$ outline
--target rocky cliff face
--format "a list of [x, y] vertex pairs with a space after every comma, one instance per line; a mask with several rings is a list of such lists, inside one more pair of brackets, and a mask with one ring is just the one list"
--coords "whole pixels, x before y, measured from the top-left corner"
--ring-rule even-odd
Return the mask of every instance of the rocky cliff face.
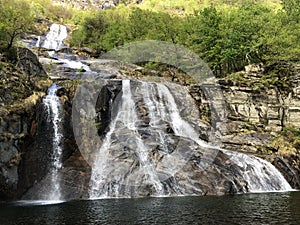
[[[24, 158], [33, 153], [32, 146], [34, 144], [38, 121], [36, 119], [39, 104], [48, 87], [53, 82], [49, 80], [47, 75], [38, 61], [37, 57], [32, 52], [27, 49], [21, 48], [11, 50], [10, 57], [2, 55], [1, 70], [0, 69], [1, 77], [0, 90], [1, 94], [0, 105], [0, 169], [0, 195], [1, 199], [11, 199], [21, 195], [27, 187], [31, 185], [30, 182], [24, 180], [28, 172], [32, 172], [33, 177], [39, 177], [38, 172], [43, 171], [40, 167], [34, 171], [30, 170], [31, 166], [35, 164], [41, 166], [35, 161], [30, 165], [24, 166]], [[35, 158], [41, 157], [44, 152], [36, 152]]]
[[[228, 105], [229, 117], [230, 120], [243, 120], [255, 124], [262, 127], [263, 126], [265, 131], [275, 132], [282, 130], [283, 127], [292, 125], [299, 129], [300, 125], [299, 116], [300, 108], [300, 104], [299, 100], [300, 96], [300, 82], [299, 84], [300, 71], [297, 65], [293, 67], [294, 71], [291, 71], [287, 78], [281, 78], [280, 76], [269, 78], [270, 80], [265, 80], [263, 68], [259, 68], [252, 66], [247, 68], [247, 72], [238, 74], [241, 78], [249, 81], [243, 82], [244, 81], [221, 80], [220, 82], [224, 91], [225, 98]], [[286, 71], [291, 70], [290, 65], [282, 65], [282, 70], [285, 69]]]
[[[115, 79], [101, 80], [101, 88], [92, 82], [82, 85], [76, 100], [73, 104], [73, 109], [82, 116], [75, 120], [77, 141], [84, 158], [76, 151], [64, 164], [64, 168], [60, 171], [61, 183], [61, 193], [64, 200], [83, 198], [114, 197], [138, 197], [164, 195], [209, 195], [230, 194], [258, 190], [270, 190], [261, 188], [278, 188], [276, 175], [266, 184], [256, 186], [255, 181], [259, 176], [264, 176], [264, 171], [272, 168], [267, 164], [261, 164], [256, 158], [237, 153], [229, 153], [207, 145], [198, 136], [206, 137], [209, 128], [198, 120], [199, 116], [197, 106], [184, 87], [170, 83], [166, 84]], [[28, 199], [35, 199], [37, 194], [47, 191], [47, 181], [50, 177], [46, 176], [43, 180], [33, 187], [23, 198]], [[89, 114], [95, 110], [97, 114], [96, 120], [89, 120]], [[95, 132], [100, 137], [88, 136], [97, 123]], [[100, 93], [93, 109], [93, 100]], [[243, 174], [250, 174], [247, 178]], [[270, 183], [272, 187], [267, 187]]]
[[[243, 72], [219, 81], [224, 96], [227, 113], [227, 123], [218, 130], [221, 139], [222, 147], [266, 158], [279, 168], [293, 187], [300, 187], [299, 174], [299, 143], [297, 131], [300, 127], [299, 118], [300, 114], [299, 93], [299, 70], [297, 66], [284, 65], [283, 68], [252, 67]], [[20, 49], [14, 62], [18, 67], [13, 66], [9, 61], [1, 62], [1, 75], [5, 78], [1, 80], [0, 135], [0, 199], [11, 199], [18, 198], [26, 192], [25, 199], [34, 199], [36, 191], [46, 191], [49, 174], [49, 160], [50, 144], [49, 129], [41, 101], [51, 83], [34, 54], [27, 49]], [[170, 127], [165, 127], [166, 137], [170, 150], [176, 145], [175, 154], [181, 154], [188, 147], [193, 153], [186, 164], [170, 179], [165, 180], [164, 187], [169, 193], [186, 194], [215, 194], [234, 193], [247, 190], [248, 184], [243, 181], [242, 176], [238, 171], [241, 165], [234, 165], [230, 156], [220, 151], [215, 157], [210, 167], [199, 171], [204, 156], [210, 156], [193, 141], [185, 138], [178, 139]], [[91, 166], [80, 153], [75, 142], [71, 120], [73, 100], [78, 81], [74, 80], [56, 81], [63, 87], [57, 94], [62, 100], [64, 111], [64, 144], [63, 167], [61, 171], [61, 188], [63, 199], [87, 198], [90, 186]], [[179, 103], [180, 113], [193, 124], [198, 126], [197, 130], [201, 139], [208, 140], [209, 122], [213, 112], [210, 112], [206, 97], [199, 86], [190, 83], [179, 73], [165, 74], [151, 71], [151, 79], [156, 80], [153, 76], [162, 76], [166, 79], [186, 86], [198, 107], [200, 115], [195, 115], [195, 110], [191, 111], [187, 105], [193, 105], [186, 101]], [[111, 100], [122, 92], [120, 80], [109, 81], [101, 91], [101, 96], [96, 103], [96, 110], [98, 114], [97, 129], [100, 136], [107, 134], [109, 124], [112, 119], [108, 114]], [[103, 74], [103, 68], [107, 67], [110, 75], [103, 78], [121, 78], [141, 80], [146, 79], [140, 67], [118, 68], [117, 63], [98, 60], [90, 60], [91, 68]], [[150, 119], [143, 97], [145, 93], [139, 91], [142, 87], [141, 83], [137, 81], [137, 86], [133, 88], [139, 100], [137, 100], [138, 116], [144, 124], [138, 131], [142, 137], [150, 143], [160, 137], [145, 128]], [[153, 146], [151, 153], [157, 169], [161, 172], [160, 176], [164, 176], [164, 169], [171, 163], [164, 157], [163, 148], [159, 146]], [[134, 152], [134, 147], [127, 149], [125, 155], [118, 155], [118, 146], [114, 146], [111, 160], [118, 162], [126, 158], [133, 172], [138, 166]], [[150, 185], [139, 190], [141, 195], [155, 193], [155, 187]], [[186, 99], [186, 94], [179, 88], [168, 87], [181, 99]], [[295, 135], [292, 140], [288, 138], [291, 134]], [[282, 133], [287, 127], [294, 127]], [[176, 189], [178, 183], [183, 189]], [[273, 69], [274, 75], [268, 76]], [[199, 124], [198, 116], [203, 122]], [[177, 145], [178, 140], [182, 145]]]
[[[248, 66], [245, 71], [234, 75], [227, 79], [219, 80], [224, 94], [227, 106], [228, 118], [226, 129], [226, 135], [222, 136], [222, 140], [224, 147], [238, 151], [242, 151], [255, 154], [258, 154], [274, 163], [294, 186], [300, 188], [299, 170], [300, 162], [299, 156], [300, 150], [297, 144], [298, 136], [290, 132], [290, 141], [286, 134], [284, 138], [280, 135], [290, 129], [299, 130], [300, 126], [300, 109], [299, 92], [300, 84], [299, 80], [300, 74], [299, 65], [294, 65], [285, 63], [272, 65], [268, 67], [263, 67], [262, 65]], [[295, 144], [288, 144], [289, 141]]]

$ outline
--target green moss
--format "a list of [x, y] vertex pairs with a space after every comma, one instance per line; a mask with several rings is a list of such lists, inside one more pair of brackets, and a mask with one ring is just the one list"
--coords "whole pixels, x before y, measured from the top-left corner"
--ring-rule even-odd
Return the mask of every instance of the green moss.
[[53, 82], [46, 76], [34, 76], [25, 72], [9, 60], [6, 55], [2, 53], [0, 56], [4, 57], [6, 61], [0, 63], [0, 105], [0, 112], [15, 112], [20, 113], [29, 112], [34, 106], [42, 97], [46, 91]]
[[270, 144], [271, 148], [275, 149], [278, 154], [284, 156], [299, 156], [300, 150], [300, 130], [295, 128], [295, 127], [290, 126], [285, 128], [280, 132], [278, 137], [273, 140]]
[[24, 99], [29, 96], [30, 96], [32, 92], [32, 88], [31, 84], [27, 81], [27, 74], [26, 74], [18, 68], [13, 65], [14, 64], [8, 63], [1, 63], [2, 67], [0, 71], [0, 96], [3, 96], [0, 100], [3, 104], [11, 104], [17, 101]]
[[78, 86], [81, 82], [81, 79], [73, 79], [69, 80], [59, 81], [58, 84], [67, 90], [68, 90], [68, 94], [71, 100], [72, 99], [73, 99], [75, 95], [76, 91], [76, 90]]

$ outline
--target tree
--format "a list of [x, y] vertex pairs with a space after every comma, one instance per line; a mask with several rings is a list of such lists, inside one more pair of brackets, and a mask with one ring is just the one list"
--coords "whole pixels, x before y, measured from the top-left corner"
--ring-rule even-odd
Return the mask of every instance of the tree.
[[201, 57], [204, 61], [208, 63], [211, 69], [219, 75], [221, 70], [220, 66], [220, 54], [222, 49], [221, 42], [221, 32], [220, 27], [222, 20], [221, 14], [214, 7], [206, 8], [199, 12], [195, 12], [195, 14], [186, 18], [185, 22], [183, 23], [184, 29], [182, 30], [180, 35], [181, 39], [180, 43], [187, 46]]
[[[221, 58], [223, 63], [225, 63], [226, 68], [225, 72], [229, 72], [242, 70], [244, 66], [249, 64], [261, 62], [262, 61], [263, 49], [265, 43], [260, 37], [266, 36], [267, 28], [270, 24], [270, 18], [274, 16], [271, 10], [265, 7], [258, 4], [244, 4], [235, 9], [231, 10], [229, 13], [223, 15], [222, 28], [222, 44]], [[260, 44], [258, 41], [260, 38], [262, 41]]]
[[30, 13], [30, 7], [25, 1], [19, 0], [0, 0], [1, 3], [0, 8], [0, 37], [1, 41], [5, 43], [7, 51], [13, 46], [15, 41], [21, 34], [30, 30], [33, 23], [33, 18]]

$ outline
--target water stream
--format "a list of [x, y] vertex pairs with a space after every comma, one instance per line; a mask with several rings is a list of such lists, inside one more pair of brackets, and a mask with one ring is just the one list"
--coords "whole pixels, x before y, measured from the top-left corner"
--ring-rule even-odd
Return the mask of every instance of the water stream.
[[[132, 96], [130, 84], [130, 80], [122, 80], [122, 100], [120, 108], [116, 116], [110, 124], [110, 129], [97, 155], [97, 158], [92, 168], [92, 173], [90, 185], [90, 190], [89, 194], [91, 199], [110, 197], [123, 197], [125, 195], [119, 196], [121, 186], [120, 183], [125, 183], [129, 186], [127, 182], [123, 181], [127, 178], [121, 175], [126, 171], [120, 171], [120, 173], [114, 173], [113, 169], [109, 170], [106, 168], [114, 168], [114, 164], [109, 162], [108, 157], [109, 152], [112, 142], [112, 135], [116, 132], [116, 123], [121, 123], [121, 127], [117, 128], [126, 130], [127, 134], [126, 143], [132, 146], [134, 146], [135, 152], [139, 160], [139, 165], [145, 178], [143, 181], [148, 183], [154, 186], [157, 195], [163, 195], [163, 189], [154, 167], [150, 162], [148, 155], [148, 150], [142, 140], [140, 135], [137, 130], [136, 123], [138, 120], [137, 114], [135, 110], [135, 103]], [[112, 187], [107, 188], [107, 183], [116, 184]], [[141, 183], [137, 185], [146, 185]]]
[[68, 53], [59, 52], [57, 51], [69, 48], [64, 44], [65, 39], [68, 37], [68, 31], [66, 26], [57, 24], [53, 24], [50, 26], [50, 30], [46, 36], [37, 36], [37, 40], [34, 44], [35, 47], [39, 47], [47, 49], [49, 49], [47, 52], [50, 58], [40, 58], [40, 61], [45, 63], [48, 64], [53, 64], [60, 65], [63, 67], [75, 70], [89, 71], [90, 72], [91, 71], [89, 67], [80, 61], [80, 59], [76, 56], [72, 54]]
[[43, 102], [46, 107], [48, 116], [48, 120], [52, 123], [53, 130], [53, 134], [51, 134], [52, 138], [52, 148], [51, 163], [50, 172], [51, 180], [50, 184], [48, 188], [48, 193], [43, 193], [46, 194], [45, 199], [50, 200], [61, 200], [60, 182], [59, 171], [62, 167], [62, 154], [63, 150], [61, 144], [62, 146], [62, 137], [63, 139], [62, 130], [62, 106], [59, 98], [57, 95], [57, 91], [59, 87], [54, 83], [49, 89], [47, 94], [43, 101]]
[[47, 37], [38, 36], [37, 38], [36, 47], [42, 47], [47, 49], [58, 50], [66, 47], [63, 43], [63, 42], [68, 36], [68, 34], [66, 26], [57, 24], [53, 24], [50, 26], [50, 30], [46, 36]]

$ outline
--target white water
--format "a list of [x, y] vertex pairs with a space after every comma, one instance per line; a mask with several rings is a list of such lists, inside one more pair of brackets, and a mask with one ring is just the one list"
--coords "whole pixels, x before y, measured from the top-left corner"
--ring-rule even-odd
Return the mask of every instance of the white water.
[[23, 206], [33, 206], [38, 205], [36, 206], [45, 205], [54, 205], [63, 203], [66, 201], [58, 200], [22, 200], [14, 202], [16, 205]]
[[66, 59], [59, 59], [59, 61], [64, 63], [63, 65], [68, 68], [75, 69], [84, 69], [86, 71], [91, 71], [90, 67], [86, 65], [79, 61], [74, 61]]
[[166, 114], [165, 112], [166, 108], [163, 103], [163, 102], [157, 99], [155, 94], [156, 92], [156, 85], [149, 83], [143, 82], [141, 86], [141, 90], [143, 94], [143, 99], [145, 103], [148, 108], [150, 121], [149, 124], [152, 130], [157, 130], [159, 137], [159, 141], [162, 145], [162, 149], [166, 152], [168, 152], [168, 148], [166, 143], [165, 142], [165, 133], [160, 129], [156, 129], [161, 126], [162, 120], [166, 118]]
[[201, 146], [206, 148], [213, 149], [216, 151], [221, 151], [230, 156], [232, 163], [237, 164], [240, 168], [242, 172], [241, 174], [243, 178], [247, 183], [249, 192], [256, 192], [279, 191], [286, 191], [293, 190], [289, 184], [278, 170], [269, 162], [260, 158], [254, 156], [250, 156], [245, 154], [227, 150], [222, 149], [216, 146], [212, 146], [199, 139], [198, 135], [194, 128], [187, 122], [182, 119], [176, 105], [174, 98], [166, 86], [162, 84], [158, 84], [158, 89], [159, 95], [161, 99], [166, 99], [166, 106], [170, 111], [169, 115], [163, 114], [162, 113], [162, 117], [170, 117], [175, 134], [181, 136], [190, 138]]
[[58, 173], [62, 166], [62, 149], [61, 145], [62, 139], [61, 122], [62, 122], [61, 118], [61, 114], [62, 106], [59, 98], [56, 94], [58, 87], [55, 83], [49, 89], [47, 94], [43, 101], [43, 102], [47, 109], [48, 118], [49, 118], [51, 122], [53, 127], [52, 152], [52, 166], [50, 170], [51, 178], [51, 183], [48, 188], [49, 188], [49, 192], [44, 194], [46, 194], [46, 199], [53, 200], [60, 200], [61, 198], [60, 184], [59, 177]]
[[37, 39], [38, 39], [35, 45], [37, 47], [42, 47], [53, 51], [48, 51], [49, 56], [54, 58], [52, 59], [45, 59], [42, 61], [49, 61], [49, 64], [55, 63], [60, 64], [67, 68], [76, 69], [82, 69], [86, 71], [91, 71], [90, 68], [79, 60], [73, 60], [67, 58], [74, 58], [74, 55], [67, 54], [61, 53], [56, 54], [55, 51], [68, 47], [66, 46], [65, 46], [63, 42], [68, 36], [68, 34], [66, 26], [57, 24], [53, 24], [50, 26], [50, 30], [48, 33], [45, 37], [38, 36]]
[[[165, 141], [166, 137], [165, 128], [169, 125], [173, 130], [175, 135], [192, 139], [200, 146], [216, 153], [215, 157], [220, 150], [228, 156], [232, 164], [239, 166], [240, 175], [247, 184], [247, 188], [243, 192], [288, 191], [292, 189], [288, 183], [276, 168], [270, 163], [262, 159], [244, 154], [223, 149], [216, 146], [212, 146], [199, 138], [197, 132], [192, 125], [182, 118], [174, 98], [168, 87], [160, 83], [151, 83], [141, 82], [139, 87], [142, 94], [143, 100], [147, 108], [149, 119], [149, 129], [158, 134], [158, 143], [166, 153], [169, 149]], [[138, 120], [134, 97], [131, 92], [130, 80], [122, 80], [122, 103], [118, 110], [116, 117], [111, 120], [109, 131], [104, 140], [96, 160], [92, 168], [92, 176], [90, 186], [90, 198], [95, 199], [95, 198], [118, 197], [118, 193], [120, 183], [127, 184], [122, 176], [124, 170], [119, 174], [110, 172], [114, 166], [109, 164], [109, 149], [113, 141], [111, 136], [116, 134], [116, 123], [123, 123], [124, 127], [131, 132], [128, 142], [134, 145], [145, 175], [147, 175], [149, 182], [155, 187], [156, 195], [160, 196], [164, 195], [164, 191], [159, 179], [155, 168], [148, 156], [148, 149], [139, 135], [137, 126]], [[114, 193], [109, 192], [105, 186], [106, 180], [113, 180], [117, 183], [110, 187]], [[213, 163], [213, 157], [209, 163]]]
[[141, 166], [143, 169], [146, 176], [148, 177], [150, 184], [153, 184], [158, 195], [163, 195], [163, 189], [156, 172], [152, 165], [148, 156], [148, 149], [144, 144], [137, 129], [136, 124], [138, 119], [135, 107], [135, 103], [131, 91], [130, 80], [122, 80], [122, 86], [123, 96], [122, 101], [123, 107], [121, 111], [120, 116], [121, 121], [125, 121], [124, 125], [133, 131], [134, 135], [134, 141], [136, 142], [137, 146], [136, 152], [139, 158]]
[[44, 48], [58, 50], [65, 47], [65, 46], [63, 43], [63, 41], [67, 38], [68, 34], [66, 26], [57, 24], [52, 24], [50, 28], [50, 30], [46, 36], [45, 40], [41, 40], [43, 39], [40, 37], [38, 37], [38, 40], [36, 44], [37, 47], [42, 47]]
[[225, 154], [229, 155], [232, 162], [236, 164], [240, 167], [241, 174], [243, 178], [247, 183], [248, 190], [243, 190], [246, 192], [264, 192], [285, 191], [291, 191], [293, 190], [289, 184], [285, 179], [281, 173], [276, 169], [274, 165], [267, 161], [257, 157], [248, 155], [242, 153], [226, 150], [222, 150]]
[[173, 96], [167, 87], [163, 84], [159, 83], [157, 86], [158, 94], [165, 107], [168, 111], [170, 113], [162, 113], [162, 118], [167, 121], [170, 121], [173, 129], [176, 135], [189, 138], [193, 140], [201, 146], [206, 148], [210, 146], [205, 142], [199, 138], [199, 135], [195, 129], [186, 121], [181, 117], [177, 105]]
[[[148, 149], [144, 144], [137, 130], [136, 123], [138, 120], [135, 108], [135, 103], [133, 99], [131, 91], [130, 80], [122, 80], [122, 102], [119, 110], [116, 116], [110, 123], [110, 129], [105, 138], [92, 168], [92, 172], [89, 195], [91, 199], [113, 197], [119, 197], [120, 184], [133, 185], [138, 185], [135, 183], [130, 183], [129, 181], [125, 181], [122, 175], [127, 173], [127, 171], [120, 171], [117, 173], [112, 172], [111, 169], [116, 170], [115, 165], [111, 165], [108, 159], [109, 149], [112, 143], [112, 135], [115, 131], [116, 127], [116, 123], [122, 123], [129, 134], [125, 144], [128, 143], [136, 147], [135, 152], [139, 160], [140, 168], [146, 179], [142, 180], [146, 183], [137, 184], [141, 186], [148, 184], [152, 185], [155, 189], [157, 195], [163, 195], [163, 188], [156, 172], [152, 165], [148, 156]], [[108, 187], [114, 191], [109, 191], [105, 184], [108, 182], [114, 181], [114, 185]]]

